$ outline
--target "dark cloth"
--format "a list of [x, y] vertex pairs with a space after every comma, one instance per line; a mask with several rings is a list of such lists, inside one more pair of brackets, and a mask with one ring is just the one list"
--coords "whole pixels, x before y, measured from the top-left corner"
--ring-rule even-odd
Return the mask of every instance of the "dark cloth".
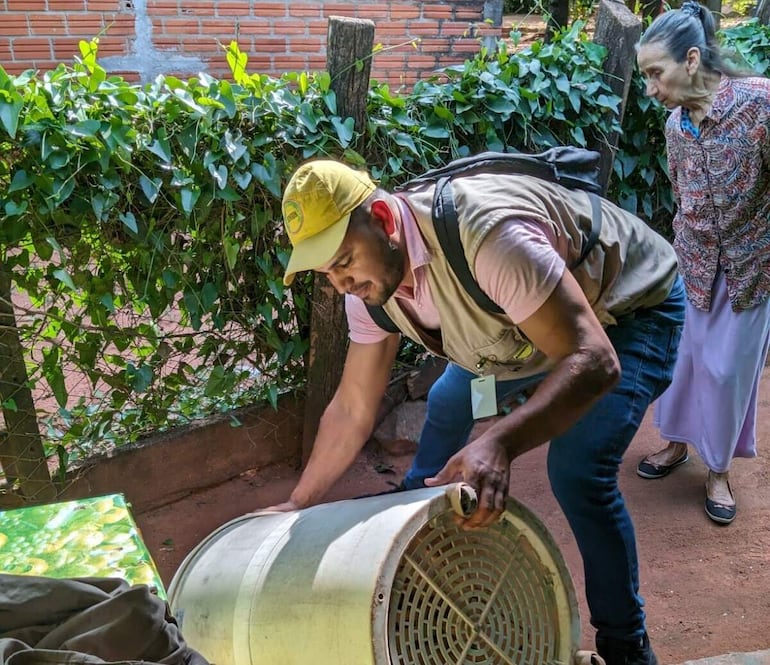
[[207, 661], [196, 651], [187, 646], [166, 604], [145, 585], [130, 586], [126, 581], [116, 578], [84, 578], [58, 579], [0, 574], [0, 665], [136, 663], [171, 665], [208, 665]]

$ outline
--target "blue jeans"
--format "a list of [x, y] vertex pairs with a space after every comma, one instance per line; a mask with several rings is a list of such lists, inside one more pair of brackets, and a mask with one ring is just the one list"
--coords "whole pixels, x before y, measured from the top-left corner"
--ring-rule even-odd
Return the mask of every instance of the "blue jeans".
[[[623, 455], [637, 431], [648, 407], [670, 384], [684, 317], [685, 294], [682, 280], [678, 278], [667, 299], [657, 307], [639, 311], [620, 319], [606, 330], [619, 358], [622, 372], [619, 384], [565, 433], [551, 441], [548, 456], [548, 474], [552, 489], [572, 529], [584, 562], [586, 593], [592, 624], [602, 636], [625, 640], [640, 638], [645, 633], [643, 601], [639, 594], [638, 566], [634, 528], [618, 486], [618, 471]], [[423, 480], [436, 474], [452, 455], [465, 445], [473, 425], [469, 382], [476, 375], [450, 363], [429, 393], [427, 414], [416, 455], [404, 481], [406, 487], [411, 489], [423, 486]], [[544, 376], [540, 375], [524, 379], [497, 382], [497, 395], [499, 402], [538, 383]]]

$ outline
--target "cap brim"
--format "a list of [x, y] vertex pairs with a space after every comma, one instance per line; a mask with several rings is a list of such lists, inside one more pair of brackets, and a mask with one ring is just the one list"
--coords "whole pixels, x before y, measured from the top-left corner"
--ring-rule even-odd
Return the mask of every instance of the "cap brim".
[[314, 270], [330, 261], [338, 250], [342, 243], [348, 228], [351, 214], [347, 214], [333, 225], [295, 245], [289, 260], [283, 280], [285, 286], [290, 286], [296, 273], [308, 270]]

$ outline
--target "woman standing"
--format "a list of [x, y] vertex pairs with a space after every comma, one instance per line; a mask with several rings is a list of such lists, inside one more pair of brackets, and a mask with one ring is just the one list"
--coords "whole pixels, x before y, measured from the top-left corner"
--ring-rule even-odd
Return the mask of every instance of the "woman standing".
[[728, 474], [733, 457], [756, 457], [755, 428], [758, 386], [770, 338], [770, 80], [738, 72], [725, 63], [716, 38], [714, 20], [706, 7], [689, 0], [680, 9], [663, 13], [650, 25], [640, 42], [636, 61], [647, 83], [647, 94], [672, 110], [666, 124], [668, 164], [677, 210], [673, 223], [676, 248], [688, 295], [685, 325], [672, 384], [658, 401], [654, 420], [668, 446], [640, 461], [636, 472], [643, 478], [660, 479], [688, 459], [688, 444], [694, 447], [708, 468], [705, 508], [710, 519], [726, 525], [736, 518], [736, 503]]

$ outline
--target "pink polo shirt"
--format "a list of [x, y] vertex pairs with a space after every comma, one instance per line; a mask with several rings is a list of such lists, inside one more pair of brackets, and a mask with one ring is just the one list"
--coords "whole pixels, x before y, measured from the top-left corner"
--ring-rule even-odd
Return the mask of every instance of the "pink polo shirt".
[[[479, 249], [475, 269], [476, 278], [482, 290], [503, 309], [511, 320], [517, 324], [527, 319], [544, 304], [560, 280], [564, 270], [567, 244], [565, 239], [558, 237], [553, 227], [525, 220], [511, 219], [492, 230]], [[406, 248], [413, 277], [414, 288], [400, 286], [394, 295], [408, 314], [427, 329], [440, 329], [440, 317], [432, 298], [424, 269], [432, 258], [406, 201], [396, 195], [401, 214]], [[345, 303], [350, 340], [364, 344], [377, 343], [389, 336], [371, 318], [362, 300], [353, 295], [345, 295]]]

